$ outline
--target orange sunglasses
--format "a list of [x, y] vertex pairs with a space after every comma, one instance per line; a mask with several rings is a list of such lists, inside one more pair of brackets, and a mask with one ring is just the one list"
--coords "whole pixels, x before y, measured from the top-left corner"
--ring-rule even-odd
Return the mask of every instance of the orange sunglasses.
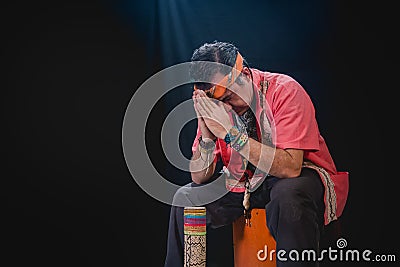
[[[217, 99], [224, 95], [228, 87], [232, 86], [242, 71], [243, 69], [243, 58], [238, 51], [235, 64], [232, 68], [231, 72], [222, 79], [219, 83], [204, 91], [208, 97]], [[194, 86], [194, 90], [201, 90], [199, 89], [198, 89], [195, 84]]]

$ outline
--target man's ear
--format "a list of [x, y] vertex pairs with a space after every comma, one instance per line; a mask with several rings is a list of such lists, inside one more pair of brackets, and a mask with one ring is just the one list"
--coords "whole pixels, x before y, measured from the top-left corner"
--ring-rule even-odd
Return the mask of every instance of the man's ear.
[[251, 78], [251, 74], [250, 69], [246, 67], [246, 68], [243, 69], [242, 72], [249, 80]]

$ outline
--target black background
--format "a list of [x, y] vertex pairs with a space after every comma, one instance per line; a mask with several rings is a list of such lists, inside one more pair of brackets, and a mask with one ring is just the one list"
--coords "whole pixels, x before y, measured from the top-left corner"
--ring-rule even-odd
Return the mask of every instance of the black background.
[[[231, 1], [155, 1], [97, 1], [7, 2], [1, 7], [2, 71], [2, 148], [3, 159], [1, 195], [2, 247], [0, 260], [8, 263], [2, 266], [22, 266], [27, 263], [42, 266], [162, 266], [165, 254], [169, 207], [146, 194], [133, 180], [125, 163], [121, 141], [122, 122], [126, 108], [135, 91], [143, 82], [162, 68], [189, 60], [193, 49], [202, 43], [216, 39], [235, 43], [253, 67], [290, 74], [301, 82], [314, 100], [321, 132], [327, 141], [338, 168], [350, 172], [350, 195], [341, 222], [341, 228], [350, 248], [371, 249], [374, 253], [398, 255], [396, 214], [398, 210], [397, 187], [397, 158], [395, 130], [397, 75], [391, 76], [396, 68], [393, 40], [395, 34], [393, 8], [380, 1], [378, 5], [343, 1]], [[171, 167], [161, 155], [159, 133], [164, 117], [173, 106], [192, 95], [189, 91], [170, 94], [158, 104], [151, 117], [147, 134], [149, 149], [159, 171], [182, 184], [188, 181], [189, 176]], [[217, 266], [230, 265], [230, 228], [210, 238], [210, 261]], [[189, 154], [194, 125], [190, 124], [181, 134], [184, 153]]]

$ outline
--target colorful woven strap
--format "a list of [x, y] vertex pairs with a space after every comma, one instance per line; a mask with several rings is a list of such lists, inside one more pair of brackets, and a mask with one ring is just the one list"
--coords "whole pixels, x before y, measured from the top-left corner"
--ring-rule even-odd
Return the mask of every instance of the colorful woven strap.
[[205, 235], [206, 233], [206, 211], [204, 207], [185, 207], [184, 212], [184, 234], [189, 235]]

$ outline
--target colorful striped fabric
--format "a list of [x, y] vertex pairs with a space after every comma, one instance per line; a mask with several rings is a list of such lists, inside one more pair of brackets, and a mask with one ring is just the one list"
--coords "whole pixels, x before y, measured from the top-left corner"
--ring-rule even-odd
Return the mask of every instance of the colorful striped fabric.
[[204, 207], [185, 207], [184, 212], [184, 233], [188, 235], [205, 235], [206, 233], [206, 211]]
[[184, 267], [206, 267], [206, 209], [203, 207], [185, 207], [184, 210]]

